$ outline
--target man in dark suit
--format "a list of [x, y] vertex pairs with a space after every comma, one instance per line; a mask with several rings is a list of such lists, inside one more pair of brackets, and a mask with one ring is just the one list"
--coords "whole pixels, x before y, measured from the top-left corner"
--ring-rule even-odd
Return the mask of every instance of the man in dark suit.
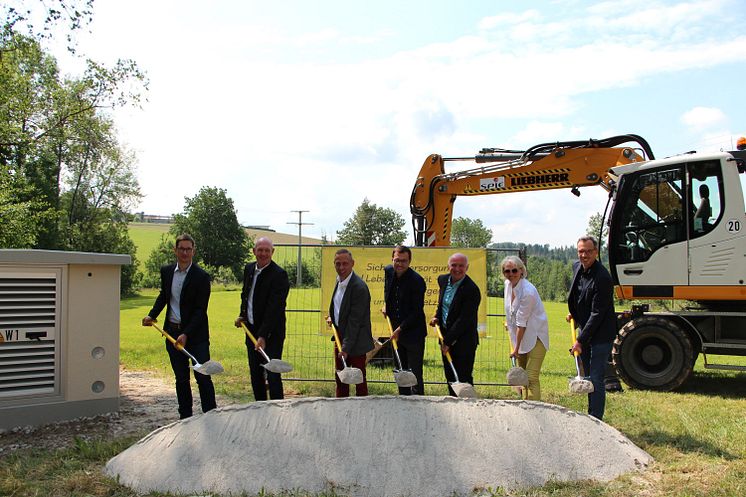
[[258, 342], [255, 346], [246, 335], [245, 340], [247, 350], [251, 382], [255, 400], [260, 401], [268, 400], [265, 385], [265, 373], [269, 389], [269, 398], [274, 399], [284, 398], [281, 374], [264, 370], [262, 364], [266, 361], [257, 350], [262, 347], [270, 358], [281, 359], [284, 344], [286, 328], [286, 302], [289, 291], [289, 280], [286, 271], [272, 260], [274, 249], [271, 239], [260, 237], [255, 244], [253, 250], [256, 261], [246, 265], [243, 278], [243, 287], [241, 295], [240, 314], [234, 325], [240, 328], [243, 320]]
[[[166, 319], [163, 329], [175, 338], [177, 342], [188, 349], [201, 364], [210, 359], [209, 344], [209, 326], [207, 312], [210, 295], [210, 279], [208, 274], [193, 261], [196, 246], [194, 240], [188, 233], [177, 236], [174, 250], [178, 263], [161, 267], [161, 289], [152, 309], [142, 321], [142, 326], [151, 326], [163, 309], [167, 307]], [[192, 416], [192, 396], [189, 372], [190, 360], [167, 340], [166, 347], [174, 373], [180, 419]], [[216, 407], [215, 392], [211, 377], [195, 372], [194, 375], [198, 385], [202, 410], [206, 412]]]
[[401, 395], [424, 394], [423, 376], [422, 372], [425, 343], [427, 332], [424, 308], [424, 299], [426, 288], [425, 280], [410, 267], [412, 252], [407, 246], [396, 246], [392, 252], [392, 263], [384, 268], [384, 296], [385, 306], [382, 313], [390, 318], [393, 331], [392, 338], [396, 338], [403, 369], [411, 369], [417, 380], [417, 385], [398, 389]]
[[[366, 376], [366, 353], [374, 349], [370, 318], [370, 305], [371, 299], [369, 290], [365, 282], [353, 272], [354, 260], [350, 251], [346, 249], [339, 249], [335, 254], [334, 261], [335, 269], [338, 275], [332, 299], [330, 303], [327, 321], [329, 325], [334, 324], [339, 333], [342, 346], [342, 350], [338, 351], [335, 344], [335, 362], [337, 370], [344, 368], [341, 360], [343, 356], [349, 367], [358, 368], [362, 371], [364, 380], [356, 386], [356, 396], [368, 396], [368, 390]], [[342, 383], [335, 374], [336, 386], [336, 397], [349, 397], [349, 385]]]
[[[441, 345], [445, 375], [448, 382], [454, 382], [455, 378], [445, 356], [446, 352], [450, 352], [454, 366], [461, 382], [473, 384], [473, 370], [477, 347], [479, 342], [478, 333], [478, 310], [481, 299], [481, 294], [478, 287], [467, 274], [469, 265], [467, 257], [460, 253], [455, 253], [448, 260], [449, 274], [445, 274], [438, 277], [439, 290], [439, 301], [435, 317], [430, 321], [431, 327], [440, 324], [444, 339]], [[457, 396], [449, 384], [448, 388], [450, 395]]]
[[594, 387], [594, 392], [588, 395], [588, 413], [600, 420], [604, 417], [606, 391], [604, 383], [604, 374], [609, 355], [617, 332], [616, 319], [613, 298], [613, 281], [608, 271], [598, 260], [598, 243], [593, 236], [582, 236], [577, 243], [578, 259], [573, 266], [573, 279], [568, 298], [569, 313], [566, 320], [573, 318], [580, 330], [570, 353], [579, 352], [586, 374], [589, 374]]

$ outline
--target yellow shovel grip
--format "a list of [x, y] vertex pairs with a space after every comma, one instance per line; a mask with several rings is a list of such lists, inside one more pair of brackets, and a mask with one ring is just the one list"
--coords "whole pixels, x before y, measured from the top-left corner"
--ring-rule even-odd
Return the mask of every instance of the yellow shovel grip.
[[[444, 343], [444, 339], [442, 334], [441, 329], [439, 324], [436, 324], [436, 329], [438, 338]], [[451, 357], [450, 352], [446, 352], [446, 357], [449, 362], [453, 362]]]
[[[572, 345], [573, 347], [577, 339], [575, 322], [573, 318], [571, 318], [570, 323], [571, 334], [572, 340]], [[576, 357], [580, 354], [578, 353], [576, 349], [573, 354]]]
[[257, 341], [246, 325], [245, 322], [241, 321], [241, 325], [244, 329], [246, 334], [250, 339], [255, 346], [257, 345]]
[[333, 331], [336, 344], [339, 351], [340, 352], [342, 351], [342, 347], [340, 339], [336, 328], [333, 323], [331, 326]]
[[[388, 326], [391, 337], [394, 334], [392, 325], [389, 316], [386, 316], [386, 319]], [[392, 338], [391, 340], [393, 346], [395, 350], [398, 350], [398, 347], [397, 340]]]
[[159, 327], [153, 322], [151, 325], [163, 335], [168, 341], [172, 343], [177, 350], [179, 350], [183, 349], [183, 346], [178, 342], [170, 335], [163, 330]]

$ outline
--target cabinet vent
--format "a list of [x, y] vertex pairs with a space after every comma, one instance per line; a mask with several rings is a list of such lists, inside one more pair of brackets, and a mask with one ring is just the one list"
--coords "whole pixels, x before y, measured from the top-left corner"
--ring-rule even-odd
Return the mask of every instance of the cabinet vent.
[[11, 274], [0, 272], [0, 343], [0, 399], [14, 396], [55, 393], [57, 389], [58, 351], [57, 343], [58, 315], [58, 288], [59, 274], [47, 272], [43, 273]]

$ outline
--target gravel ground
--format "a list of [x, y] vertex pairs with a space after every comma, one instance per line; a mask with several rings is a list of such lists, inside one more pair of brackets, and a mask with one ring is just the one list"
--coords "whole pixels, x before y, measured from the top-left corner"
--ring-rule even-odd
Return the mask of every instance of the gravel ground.
[[[143, 436], [155, 429], [178, 420], [176, 395], [173, 384], [156, 377], [151, 373], [140, 371], [130, 371], [123, 368], [120, 371], [120, 411], [93, 417], [87, 417], [35, 427], [21, 427], [5, 431], [0, 430], [0, 458], [21, 449], [55, 449], [73, 446], [76, 438], [84, 440], [128, 436]], [[198, 396], [195, 384], [194, 389], [196, 399], [195, 414], [200, 412]], [[218, 405], [225, 405], [224, 399], [218, 399]]]

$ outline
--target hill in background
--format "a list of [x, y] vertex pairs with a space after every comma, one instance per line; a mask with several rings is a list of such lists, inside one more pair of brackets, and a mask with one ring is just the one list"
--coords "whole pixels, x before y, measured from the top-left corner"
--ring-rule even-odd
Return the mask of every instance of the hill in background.
[[[132, 223], [128, 224], [130, 236], [137, 248], [137, 254], [140, 268], [144, 269], [144, 263], [148, 258], [150, 254], [159, 244], [162, 236], [168, 232], [172, 224], [160, 223]], [[293, 234], [282, 233], [269, 230], [253, 228], [244, 228], [250, 238], [255, 239], [262, 236], [269, 237], [275, 245], [284, 244], [297, 244], [298, 240], [298, 236]], [[322, 240], [311, 237], [303, 236], [301, 241], [305, 245], [314, 245], [321, 244]]]

